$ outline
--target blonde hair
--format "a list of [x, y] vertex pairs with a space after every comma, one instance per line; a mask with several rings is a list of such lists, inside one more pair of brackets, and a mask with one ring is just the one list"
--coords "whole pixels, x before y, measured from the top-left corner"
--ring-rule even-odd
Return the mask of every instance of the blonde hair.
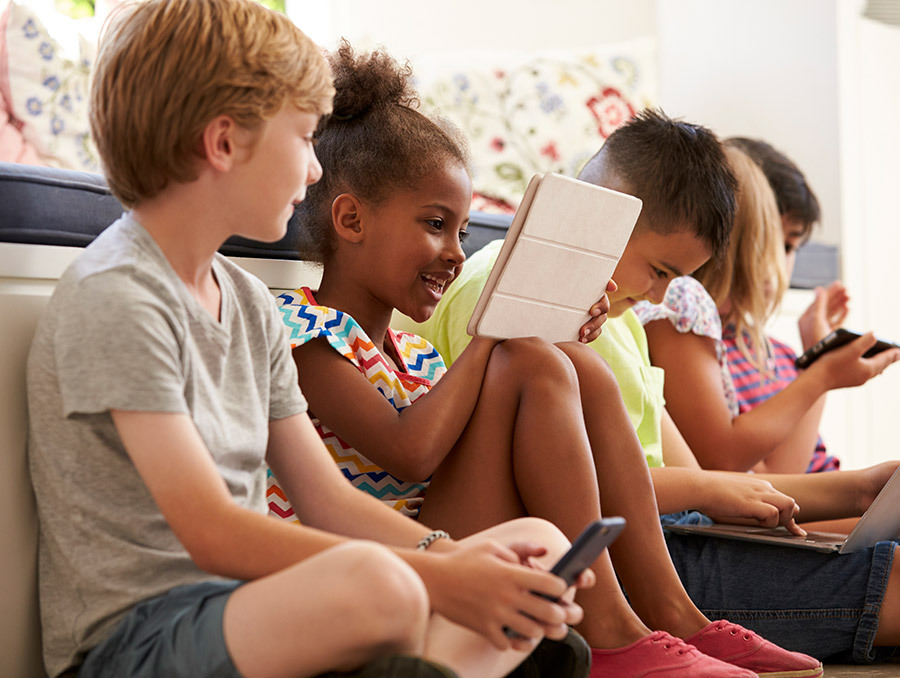
[[764, 331], [768, 320], [780, 304], [787, 285], [784, 257], [784, 239], [776, 198], [762, 170], [744, 151], [726, 141], [724, 148], [727, 159], [738, 181], [737, 204], [733, 229], [727, 255], [719, 265], [710, 261], [693, 274], [704, 286], [720, 309], [727, 308], [727, 315], [722, 319], [735, 325], [737, 345], [742, 354], [760, 371], [769, 372], [768, 358], [771, 353], [769, 343]]
[[250, 0], [149, 0], [124, 7], [112, 17], [103, 35], [91, 87], [90, 124], [110, 187], [122, 203], [129, 207], [157, 195], [172, 181], [185, 183], [197, 178], [196, 163], [201, 136], [206, 125], [219, 115], [227, 115], [244, 128], [252, 130], [277, 113], [286, 103], [319, 115], [330, 112], [333, 92], [330, 70], [319, 48], [285, 17]]

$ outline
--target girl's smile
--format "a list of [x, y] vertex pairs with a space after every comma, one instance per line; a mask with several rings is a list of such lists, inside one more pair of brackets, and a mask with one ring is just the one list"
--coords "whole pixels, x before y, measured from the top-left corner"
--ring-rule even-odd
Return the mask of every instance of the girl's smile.
[[445, 159], [435, 164], [434, 170], [418, 179], [414, 185], [388, 185], [381, 200], [365, 200], [351, 194], [342, 194], [333, 200], [332, 211], [337, 247], [327, 261], [317, 296], [318, 302], [344, 310], [356, 319], [374, 341], [379, 342], [384, 337], [394, 310], [422, 323], [431, 316], [449, 286], [458, 275], [466, 257], [461, 245], [466, 236], [472, 192], [471, 181], [464, 165], [455, 159]]
[[438, 302], [442, 296], [444, 291], [456, 276], [455, 271], [449, 274], [422, 273], [421, 277], [424, 281], [426, 286], [432, 291]]
[[430, 174], [421, 178], [416, 187], [394, 191], [379, 203], [363, 210], [363, 224], [368, 223], [366, 249], [367, 276], [373, 293], [387, 306], [394, 308], [420, 322], [430, 317], [447, 288], [458, 275], [465, 258], [461, 243], [465, 236], [471, 197], [471, 183], [466, 169], [456, 161], [447, 161]]

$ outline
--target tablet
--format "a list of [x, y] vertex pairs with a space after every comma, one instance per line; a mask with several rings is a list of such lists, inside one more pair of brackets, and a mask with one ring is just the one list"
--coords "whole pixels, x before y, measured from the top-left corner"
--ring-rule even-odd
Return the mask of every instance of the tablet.
[[580, 328], [589, 320], [589, 310], [602, 296], [628, 241], [641, 209], [641, 200], [629, 195], [556, 174], [534, 176], [529, 184], [467, 327], [469, 335], [505, 339], [518, 337], [537, 336], [552, 342], [577, 341]]

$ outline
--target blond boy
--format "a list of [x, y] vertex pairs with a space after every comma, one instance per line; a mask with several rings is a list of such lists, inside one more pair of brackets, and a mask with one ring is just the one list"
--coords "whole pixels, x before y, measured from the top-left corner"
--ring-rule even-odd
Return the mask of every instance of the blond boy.
[[[550, 603], [529, 593], [563, 594], [563, 581], [519, 561], [557, 555], [567, 544], [555, 527], [534, 519], [503, 525], [472, 541], [453, 542], [383, 506], [344, 482], [310, 423], [275, 304], [263, 284], [215, 252], [233, 234], [270, 242], [283, 236], [293, 208], [322, 173], [311, 142], [320, 115], [329, 112], [333, 93], [329, 71], [318, 49], [285, 18], [247, 0], [149, 0], [117, 15], [102, 44], [92, 90], [92, 127], [111, 188], [130, 210], [94, 241], [63, 276], [38, 328], [28, 362], [31, 470], [41, 523], [40, 586], [45, 658], [51, 677], [78, 670], [80, 676], [310, 676], [330, 670], [351, 670], [396, 653], [424, 656], [465, 675], [503, 675], [517, 665], [542, 635], [561, 638], [582, 613], [574, 603]], [[303, 526], [288, 525], [265, 516], [266, 462], [286, 490]], [[396, 675], [406, 660], [392, 657], [364, 675]], [[448, 675], [450, 670], [419, 662], [420, 675]], [[522, 636], [510, 640], [505, 626]]]

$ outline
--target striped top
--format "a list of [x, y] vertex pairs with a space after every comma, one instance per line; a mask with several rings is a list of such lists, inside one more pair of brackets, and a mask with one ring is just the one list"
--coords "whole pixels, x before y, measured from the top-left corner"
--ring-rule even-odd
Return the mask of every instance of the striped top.
[[[738, 348], [734, 325], [728, 325], [723, 330], [723, 339], [726, 350], [726, 358], [738, 400], [739, 413], [745, 413], [781, 391], [797, 378], [798, 373], [794, 363], [796, 355], [790, 347], [774, 339], [769, 338], [772, 350], [769, 360], [769, 374], [763, 374], [748, 361]], [[806, 472], [814, 472], [835, 470], [839, 468], [839, 460], [828, 454], [822, 438], [818, 435], [815, 450]], [[752, 346], [749, 336], [745, 334], [745, 339], [752, 352]]]
[[[284, 293], [277, 298], [283, 320], [289, 331], [292, 349], [318, 337], [326, 338], [331, 347], [352, 363], [397, 410], [401, 411], [429, 390], [446, 371], [442, 357], [432, 345], [415, 334], [388, 330], [388, 337], [401, 361], [403, 371], [395, 371], [362, 328], [350, 315], [332, 308], [317, 305], [310, 289], [303, 288], [292, 292]], [[375, 496], [393, 508], [411, 517], [417, 516], [428, 482], [405, 482], [385, 471], [341, 439], [310, 412], [313, 424], [342, 473], [354, 486]], [[297, 520], [283, 492], [270, 472], [268, 494], [270, 513], [292, 522]]]

